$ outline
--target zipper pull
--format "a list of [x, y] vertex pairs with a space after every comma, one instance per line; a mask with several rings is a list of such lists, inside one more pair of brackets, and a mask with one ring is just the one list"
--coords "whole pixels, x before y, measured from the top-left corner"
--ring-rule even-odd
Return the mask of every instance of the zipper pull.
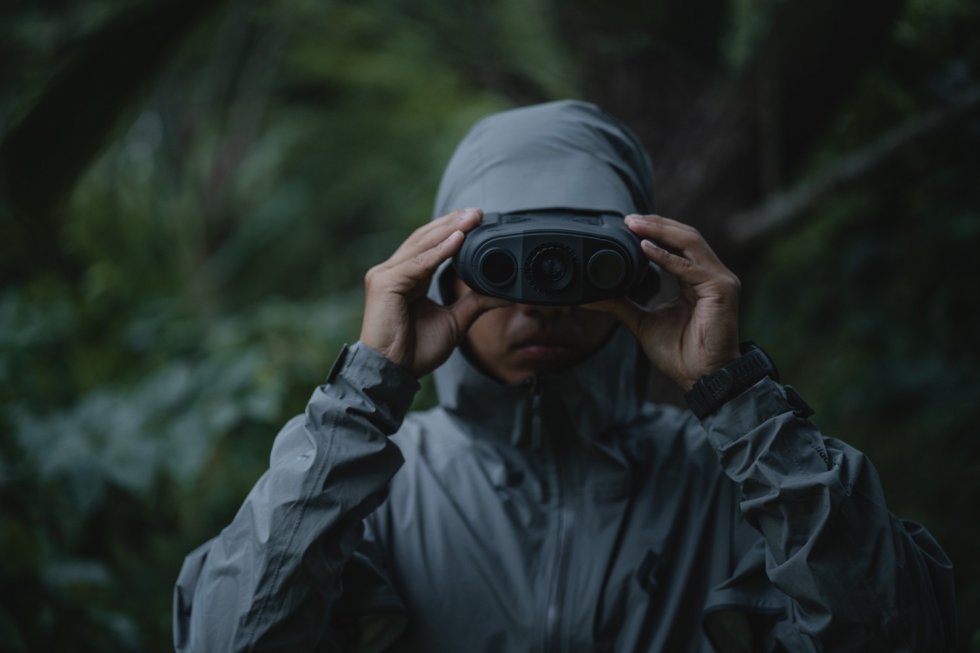
[[540, 451], [542, 446], [543, 432], [543, 426], [541, 412], [541, 390], [536, 376], [532, 379], [531, 390], [530, 404], [531, 416], [531, 446], [534, 451]]

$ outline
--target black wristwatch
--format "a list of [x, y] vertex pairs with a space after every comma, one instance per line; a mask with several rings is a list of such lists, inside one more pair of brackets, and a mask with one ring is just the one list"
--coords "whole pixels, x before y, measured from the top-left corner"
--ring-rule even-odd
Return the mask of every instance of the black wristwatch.
[[771, 358], [759, 347], [750, 341], [740, 344], [741, 356], [718, 370], [699, 379], [684, 396], [692, 412], [700, 419], [716, 411], [728, 400], [750, 387], [763, 378], [767, 376], [779, 381], [778, 371]]

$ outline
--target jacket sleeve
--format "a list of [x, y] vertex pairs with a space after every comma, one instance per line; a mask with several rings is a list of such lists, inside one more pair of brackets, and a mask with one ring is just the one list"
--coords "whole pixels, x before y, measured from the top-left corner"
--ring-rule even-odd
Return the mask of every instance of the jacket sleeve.
[[341, 592], [341, 573], [361, 539], [363, 518], [385, 499], [389, 482], [402, 463], [401, 453], [388, 438], [399, 426], [418, 387], [414, 378], [373, 350], [360, 344], [343, 349], [326, 383], [314, 392], [304, 414], [291, 420], [276, 437], [269, 468], [252, 489], [234, 519], [219, 535], [189, 555], [180, 572], [174, 592], [174, 634], [176, 651], [312, 651], [324, 640], [331, 606]]
[[898, 520], [887, 510], [877, 472], [863, 454], [842, 442], [823, 436], [807, 418], [811, 412], [793, 389], [766, 378], [701, 421], [727, 475], [741, 487], [740, 509], [748, 522], [764, 536], [765, 573], [773, 585], [789, 598], [783, 619], [770, 622], [766, 639], [792, 651], [942, 651], [953, 647], [955, 636], [955, 610], [951, 562], [930, 534], [920, 526]]

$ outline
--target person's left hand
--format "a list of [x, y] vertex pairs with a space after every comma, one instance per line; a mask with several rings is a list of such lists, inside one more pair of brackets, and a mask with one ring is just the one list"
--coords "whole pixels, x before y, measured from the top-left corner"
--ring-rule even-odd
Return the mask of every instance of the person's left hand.
[[[586, 307], [611, 312], [633, 333], [651, 362], [687, 391], [700, 378], [739, 357], [738, 314], [740, 283], [737, 277], [724, 266], [697, 230], [674, 220], [655, 215], [631, 215], [626, 218], [627, 228], [642, 238], [642, 250], [648, 258], [676, 277], [680, 286], [680, 297], [667, 304], [651, 310], [626, 297], [594, 303]], [[659, 248], [650, 238], [664, 246]]]

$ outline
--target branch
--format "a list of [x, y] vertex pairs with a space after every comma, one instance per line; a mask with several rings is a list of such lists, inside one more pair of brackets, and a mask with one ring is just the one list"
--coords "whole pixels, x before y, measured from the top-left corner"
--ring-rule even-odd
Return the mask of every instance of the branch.
[[733, 243], [743, 246], [766, 236], [773, 231], [798, 221], [829, 194], [856, 183], [898, 154], [945, 130], [980, 106], [980, 88], [974, 88], [953, 105], [933, 110], [923, 116], [913, 119], [866, 146], [842, 157], [826, 171], [804, 180], [788, 191], [776, 193], [756, 208], [736, 214], [729, 223], [727, 234]]
[[[900, 15], [907, 0], [872, 0], [856, 3], [845, 0], [802, 0], [774, 4], [770, 27], [739, 74], [706, 84], [697, 96], [667, 121], [651, 127], [670, 132], [661, 149], [653, 151], [657, 181], [658, 210], [697, 227], [726, 261], [733, 253], [726, 233], [732, 215], [765, 200], [767, 185], [792, 176], [849, 97], [859, 75], [873, 62], [891, 38], [895, 19]], [[639, 84], [634, 86], [650, 101], [649, 87]]]

